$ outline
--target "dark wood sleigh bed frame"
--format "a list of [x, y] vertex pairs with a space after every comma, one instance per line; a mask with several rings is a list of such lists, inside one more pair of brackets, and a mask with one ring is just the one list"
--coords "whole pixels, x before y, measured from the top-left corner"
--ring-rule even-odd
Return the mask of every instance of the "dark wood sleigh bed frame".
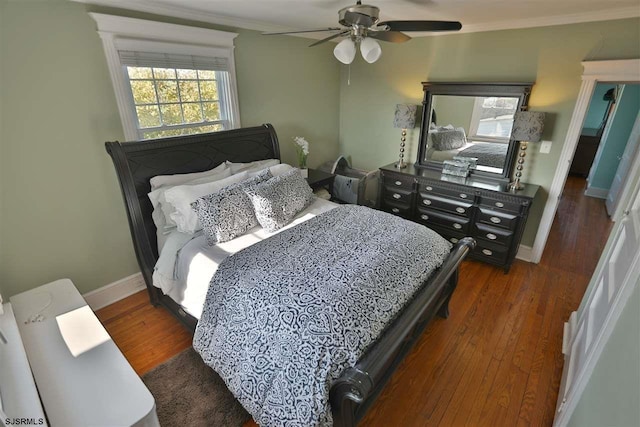
[[[150, 189], [149, 179], [154, 176], [205, 171], [227, 160], [234, 162], [248, 162], [271, 158], [280, 159], [279, 143], [274, 128], [268, 124], [260, 126], [198, 135], [184, 136], [137, 142], [106, 142], [106, 149], [113, 161], [124, 198], [136, 256], [149, 293], [151, 303], [155, 306], [162, 305], [172, 313], [193, 333], [198, 320], [188, 314], [175, 302], [152, 284], [152, 276], [158, 256], [156, 234], [156, 229], [151, 217], [153, 208], [147, 196]], [[464, 238], [457, 243], [442, 265], [416, 293], [412, 299], [371, 346], [354, 367], [346, 369], [330, 388], [330, 399], [335, 426], [355, 426], [364, 415], [395, 370], [418, 339], [431, 319], [437, 314], [448, 318], [448, 304], [458, 280], [458, 266], [475, 244], [472, 238]]]

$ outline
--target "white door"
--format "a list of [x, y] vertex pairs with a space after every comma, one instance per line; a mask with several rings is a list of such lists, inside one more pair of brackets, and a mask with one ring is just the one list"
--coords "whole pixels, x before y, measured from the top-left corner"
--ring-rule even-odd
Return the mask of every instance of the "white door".
[[637, 116], [632, 130], [624, 152], [622, 156], [612, 184], [611, 186], [605, 203], [608, 214], [615, 220], [617, 219], [615, 215], [617, 206], [619, 202], [623, 187], [627, 180], [632, 163], [632, 161], [638, 153], [638, 148], [640, 140], [640, 111]]
[[640, 282], [640, 182], [636, 182], [631, 192], [631, 202], [626, 204], [623, 216], [615, 225], [582, 302], [580, 312], [573, 312], [565, 326], [563, 341], [563, 352], [565, 359], [563, 374], [560, 387], [554, 422], [555, 427], [566, 426], [579, 400], [608, 339], [615, 326], [622, 311], [633, 290]]

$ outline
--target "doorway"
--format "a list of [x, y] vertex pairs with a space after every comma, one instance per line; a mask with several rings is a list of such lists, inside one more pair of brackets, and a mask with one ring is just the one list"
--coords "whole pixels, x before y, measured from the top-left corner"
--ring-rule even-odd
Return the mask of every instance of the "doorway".
[[[584, 69], [581, 87], [558, 164], [543, 213], [534, 244], [530, 260], [536, 264], [540, 261], [557, 211], [559, 202], [585, 120], [590, 102], [595, 91], [596, 85], [601, 82], [620, 83], [639, 83], [640, 58], [632, 60], [594, 61], [582, 63]], [[624, 201], [630, 197], [629, 184], [635, 182], [640, 174], [640, 156], [636, 155], [633, 159], [628, 178], [621, 190], [620, 200]], [[617, 219], [619, 212], [615, 213], [613, 220]]]

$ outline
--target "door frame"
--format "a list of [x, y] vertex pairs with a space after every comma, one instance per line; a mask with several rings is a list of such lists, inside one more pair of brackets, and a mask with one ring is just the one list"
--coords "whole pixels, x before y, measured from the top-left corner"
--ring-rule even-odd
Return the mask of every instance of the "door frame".
[[[630, 83], [640, 83], [640, 59], [631, 59], [629, 60], [595, 61], [586, 61], [581, 63], [584, 69], [582, 76], [582, 83], [572, 117], [552, 183], [531, 253], [531, 261], [535, 263], [539, 262], [542, 256], [554, 219], [577, 145], [582, 129], [586, 115], [597, 82]], [[627, 184], [634, 180], [628, 179]], [[620, 191], [624, 192], [624, 188]]]

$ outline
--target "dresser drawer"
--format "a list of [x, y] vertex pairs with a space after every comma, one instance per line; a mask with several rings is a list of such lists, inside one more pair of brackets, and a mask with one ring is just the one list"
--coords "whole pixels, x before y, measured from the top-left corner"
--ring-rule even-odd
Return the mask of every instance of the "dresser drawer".
[[489, 208], [494, 210], [509, 211], [515, 213], [519, 213], [521, 208], [521, 204], [514, 202], [509, 202], [496, 198], [488, 197], [490, 196], [481, 195], [478, 202], [480, 206]]
[[506, 246], [510, 245], [514, 233], [510, 230], [506, 229], [502, 229], [479, 223], [475, 223], [474, 226], [474, 237]]
[[455, 244], [461, 239], [467, 236], [465, 233], [462, 233], [445, 228], [441, 227], [431, 224], [429, 224], [428, 227], [429, 228], [437, 233], [451, 243]]
[[471, 214], [473, 204], [471, 203], [443, 197], [438, 195], [421, 192], [419, 192], [418, 205], [422, 207], [434, 208], [469, 218]]
[[520, 216], [507, 212], [494, 210], [483, 207], [479, 207], [477, 221], [482, 223], [489, 224], [495, 226], [512, 230], [515, 230]]
[[492, 263], [492, 264], [503, 265], [506, 261], [509, 249], [508, 247], [501, 246], [497, 245], [478, 239], [476, 246], [472, 253], [475, 258]]
[[473, 204], [474, 198], [474, 192], [467, 190], [460, 190], [448, 188], [444, 188], [436, 185], [430, 184], [426, 184], [420, 183], [418, 187], [418, 191], [426, 195], [433, 194], [438, 194], [447, 196], [454, 200], [458, 200], [467, 201]]
[[411, 207], [396, 203], [385, 200], [383, 200], [381, 206], [382, 210], [404, 218], [409, 219], [411, 215]]
[[383, 189], [383, 196], [386, 200], [408, 206], [411, 204], [413, 194], [411, 190], [406, 190], [398, 188], [393, 188], [386, 186]]
[[467, 218], [448, 214], [431, 209], [419, 208], [415, 220], [428, 226], [431, 224], [449, 229], [455, 231], [463, 233], [468, 233], [469, 231], [470, 220]]
[[385, 174], [383, 178], [383, 184], [385, 187], [402, 189], [408, 191], [413, 191], [414, 178], [410, 176], [398, 175], [389, 175]]

